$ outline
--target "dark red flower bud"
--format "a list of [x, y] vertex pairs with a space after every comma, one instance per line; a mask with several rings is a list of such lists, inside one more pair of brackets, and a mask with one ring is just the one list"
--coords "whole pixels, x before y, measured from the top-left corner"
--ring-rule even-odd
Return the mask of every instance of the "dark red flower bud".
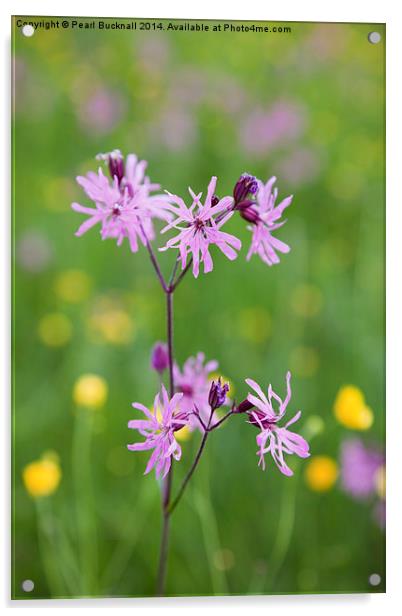
[[151, 359], [151, 367], [158, 372], [162, 374], [167, 367], [169, 363], [169, 359], [167, 345], [163, 343], [159, 342], [155, 344], [152, 350]]
[[117, 177], [119, 186], [123, 178], [125, 172], [124, 165], [124, 158], [122, 154], [121, 154], [119, 150], [114, 150], [116, 151], [111, 152], [108, 157], [108, 161], [109, 171], [112, 178]]
[[240, 214], [242, 218], [251, 223], [256, 224], [260, 219], [259, 215], [255, 208], [253, 207], [250, 207], [240, 210]]
[[247, 398], [243, 401], [235, 408], [233, 410], [234, 413], [240, 413], [247, 412], [253, 408], [254, 406], [252, 403], [251, 404]]
[[255, 177], [249, 174], [245, 173], [241, 175], [234, 188], [233, 195], [235, 200], [235, 204], [245, 200], [249, 194], [256, 194], [258, 187], [258, 183]]
[[212, 382], [209, 393], [208, 402], [211, 409], [214, 410], [220, 407], [225, 403], [226, 399], [226, 395], [229, 390], [229, 386], [226, 382], [223, 386], [220, 377], [217, 382], [213, 381]]
[[244, 210], [254, 205], [255, 203], [256, 202], [250, 199], [246, 199], [242, 201], [241, 201], [235, 205], [234, 209], [239, 211]]

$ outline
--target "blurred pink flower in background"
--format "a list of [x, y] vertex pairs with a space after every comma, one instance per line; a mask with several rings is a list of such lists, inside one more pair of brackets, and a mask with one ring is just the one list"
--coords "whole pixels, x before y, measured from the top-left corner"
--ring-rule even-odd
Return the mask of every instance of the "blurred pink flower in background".
[[23, 104], [25, 93], [24, 88], [26, 80], [27, 72], [27, 67], [26, 62], [22, 59], [16, 56], [13, 61], [13, 73], [14, 77], [13, 88], [13, 108], [18, 111]]
[[44, 270], [52, 260], [52, 254], [53, 252], [49, 241], [43, 233], [35, 230], [28, 230], [21, 235], [17, 241], [16, 248], [16, 253], [17, 261], [22, 268], [32, 273], [38, 273]]
[[98, 86], [85, 97], [77, 102], [77, 113], [79, 121], [83, 129], [90, 134], [105, 135], [113, 131], [119, 124], [122, 120], [125, 114], [127, 105], [125, 99], [117, 92], [102, 86]]
[[193, 113], [191, 111], [178, 107], [170, 107], [163, 110], [161, 116], [157, 121], [152, 123], [150, 130], [151, 139], [155, 142], [162, 145], [172, 152], [177, 152], [192, 147], [198, 136], [198, 132]]
[[350, 31], [337, 27], [337, 24], [321, 23], [323, 24], [315, 24], [308, 33], [300, 45], [289, 50], [285, 58], [284, 69], [295, 68], [300, 74], [309, 75], [315, 71], [320, 70], [331, 70], [333, 65], [345, 58], [348, 53], [348, 48], [350, 37]]
[[170, 99], [172, 105], [177, 105], [177, 101], [180, 101], [181, 105], [194, 105], [203, 101], [208, 90], [208, 76], [200, 69], [197, 67], [189, 66], [180, 70], [172, 76], [169, 93]]
[[259, 157], [264, 157], [276, 147], [298, 139], [303, 133], [307, 123], [305, 110], [298, 103], [283, 101], [277, 101], [268, 111], [261, 108], [256, 108], [248, 114], [240, 125], [239, 132], [239, 137], [242, 148], [251, 155]]
[[277, 163], [277, 167], [281, 177], [292, 185], [297, 186], [310, 182], [315, 179], [320, 171], [322, 162], [314, 150], [308, 148], [300, 147], [292, 150], [287, 156]]
[[170, 56], [170, 45], [167, 37], [160, 34], [147, 33], [145, 36], [138, 38], [138, 42], [136, 43], [135, 54], [142, 70], [146, 72], [158, 73], [163, 73], [165, 70], [168, 64]]
[[[210, 408], [208, 398], [211, 385], [211, 380], [210, 375], [219, 368], [217, 360], [210, 360], [204, 364], [205, 358], [205, 354], [200, 352], [194, 357], [189, 357], [184, 364], [182, 370], [176, 363], [174, 366], [174, 381], [176, 390], [182, 393], [183, 397], [180, 403], [181, 409], [183, 411], [191, 413], [197, 409], [204, 423], [208, 423], [210, 412]], [[200, 424], [194, 415], [189, 415], [189, 429], [200, 428]]]
[[24, 114], [29, 117], [30, 122], [35, 120], [42, 121], [48, 119], [48, 115], [53, 111], [54, 106], [57, 96], [56, 90], [50, 86], [50, 84], [41, 73], [33, 70], [28, 62], [24, 59], [15, 57], [13, 61], [14, 75], [13, 110]]
[[331, 59], [338, 58], [339, 56], [344, 50], [346, 46], [348, 34], [347, 30], [339, 28], [336, 24], [316, 24], [313, 28], [310, 34], [304, 42], [308, 57], [313, 58], [317, 61], [321, 62], [325, 62]]
[[341, 485], [344, 491], [357, 500], [364, 500], [369, 498], [376, 493], [376, 473], [384, 463], [384, 455], [375, 447], [366, 447], [361, 439], [348, 439], [343, 442], [341, 448]]
[[248, 99], [248, 93], [232, 76], [224, 74], [219, 74], [212, 77], [210, 86], [205, 93], [205, 99], [206, 103], [215, 107], [224, 112], [233, 114], [242, 111], [247, 103]]

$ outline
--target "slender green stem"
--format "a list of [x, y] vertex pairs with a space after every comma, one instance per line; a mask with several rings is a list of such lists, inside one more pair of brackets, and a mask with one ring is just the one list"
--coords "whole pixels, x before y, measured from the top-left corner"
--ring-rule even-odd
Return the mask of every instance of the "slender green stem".
[[[166, 283], [151, 244], [142, 227], [142, 231], [145, 238], [146, 245], [151, 261], [166, 298], [167, 343], [168, 347], [169, 393], [171, 398], [174, 394], [173, 361], [174, 361], [173, 346], [173, 295], [176, 288], [183, 278], [191, 266], [192, 260], [190, 260], [187, 266], [175, 280], [179, 260], [176, 259], [168, 284]], [[172, 485], [173, 471], [172, 465], [162, 485], [162, 532], [160, 550], [156, 592], [159, 597], [165, 594], [165, 583], [167, 566], [170, 520], [170, 512], [169, 508]]]
[[231, 416], [236, 413], [232, 410], [230, 411], [223, 416], [225, 417], [222, 418], [209, 428], [209, 432], [210, 432], [217, 428], [222, 424]]
[[[173, 466], [171, 465], [170, 469], [163, 483], [162, 494], [162, 534], [161, 539], [159, 561], [157, 581], [157, 595], [162, 597], [165, 593], [165, 585], [167, 566], [170, 520], [169, 504], [171, 492], [173, 472]], [[169, 389], [170, 397], [174, 396], [173, 359], [173, 292], [169, 289], [165, 291], [166, 297], [167, 333], [168, 356], [169, 378]]]
[[176, 274], [179, 263], [179, 259], [178, 257], [175, 261], [170, 278], [168, 283], [168, 287], [172, 290], [175, 290], [171, 288]]
[[179, 275], [176, 280], [172, 283], [171, 287], [172, 291], [174, 291], [183, 279], [189, 270], [192, 264], [193, 260], [191, 257], [185, 268]]
[[182, 483], [177, 495], [168, 508], [168, 513], [171, 514], [174, 510], [179, 502], [184, 492], [186, 487], [192, 476], [198, 464], [202, 454], [209, 434], [209, 430], [205, 430], [198, 451], [191, 467], [185, 478]]
[[186, 487], [192, 476], [199, 462], [204, 449], [209, 434], [211, 430], [210, 426], [214, 410], [215, 409], [211, 409], [209, 419], [205, 429], [203, 435], [198, 451], [192, 465], [182, 483], [177, 495], [170, 505], [168, 505], [168, 513], [171, 514], [178, 504], [184, 492]]
[[80, 565], [81, 592], [85, 595], [93, 595], [97, 593], [97, 565], [98, 561], [97, 554], [97, 541], [96, 518], [93, 500], [91, 471], [91, 460], [90, 456], [92, 432], [93, 411], [78, 407], [75, 419], [73, 442], [73, 466], [76, 500], [76, 512]]
[[142, 225], [140, 225], [143, 234], [145, 239], [147, 249], [150, 257], [150, 259], [162, 288], [165, 293], [168, 291], [168, 287], [166, 283], [158, 262], [152, 247], [151, 243], [148, 238]]

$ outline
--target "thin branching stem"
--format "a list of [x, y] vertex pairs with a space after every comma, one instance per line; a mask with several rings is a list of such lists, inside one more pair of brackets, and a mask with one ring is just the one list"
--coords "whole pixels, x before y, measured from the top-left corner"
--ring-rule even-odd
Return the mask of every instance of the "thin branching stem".
[[155, 254], [152, 247], [151, 243], [148, 238], [142, 225], [141, 226], [141, 230], [145, 239], [145, 243], [150, 257], [151, 262], [153, 266], [163, 290], [166, 294], [168, 291], [168, 285], [167, 285], [161, 270]]

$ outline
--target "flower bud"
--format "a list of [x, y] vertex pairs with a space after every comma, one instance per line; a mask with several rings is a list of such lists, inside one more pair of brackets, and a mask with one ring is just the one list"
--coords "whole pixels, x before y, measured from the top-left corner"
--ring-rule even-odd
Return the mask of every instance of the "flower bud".
[[252, 207], [248, 207], [240, 210], [240, 214], [242, 218], [251, 223], [256, 224], [259, 220], [260, 218], [258, 212]]
[[244, 172], [240, 177], [236, 184], [234, 188], [233, 195], [235, 200], [235, 204], [245, 200], [249, 194], [256, 194], [258, 188], [258, 184], [257, 179], [253, 176]]
[[253, 408], [254, 406], [247, 398], [243, 401], [235, 408], [233, 410], [234, 413], [240, 413], [247, 412]]
[[124, 177], [125, 170], [124, 169], [124, 159], [122, 155], [119, 150], [115, 150], [109, 154], [108, 162], [109, 170], [111, 176], [113, 179], [116, 175], [119, 185]]
[[247, 209], [255, 204], [255, 201], [251, 199], [246, 199], [236, 203], [236, 204], [234, 208], [236, 210], [242, 211], [246, 209]]
[[152, 350], [151, 359], [151, 367], [158, 372], [162, 374], [169, 364], [169, 358], [167, 345], [163, 343], [159, 342], [154, 345]]
[[112, 178], [117, 177], [119, 185], [124, 177], [125, 170], [124, 165], [124, 158], [120, 151], [121, 150], [116, 149], [112, 151], [107, 153], [101, 153], [96, 156], [97, 160], [105, 161], [108, 165], [109, 171]]
[[223, 386], [220, 377], [217, 382], [213, 381], [212, 382], [209, 393], [208, 402], [211, 409], [214, 410], [220, 407], [225, 403], [226, 399], [226, 395], [229, 390], [229, 386], [226, 382]]

